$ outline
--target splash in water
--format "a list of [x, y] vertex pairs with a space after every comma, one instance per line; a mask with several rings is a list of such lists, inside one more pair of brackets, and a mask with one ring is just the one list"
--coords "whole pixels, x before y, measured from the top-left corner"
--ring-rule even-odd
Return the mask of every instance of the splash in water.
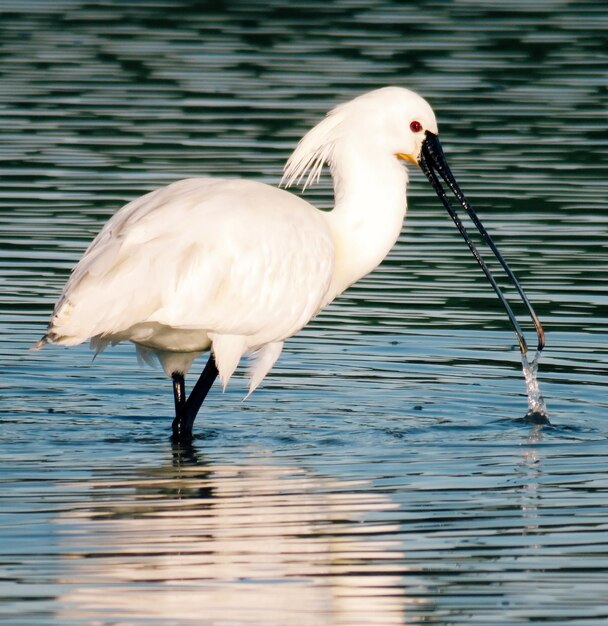
[[541, 352], [539, 350], [532, 361], [528, 361], [527, 354], [522, 352], [522, 368], [527, 387], [528, 403], [528, 411], [525, 418], [528, 421], [539, 424], [549, 424], [548, 414], [543, 396], [542, 395], [537, 377], [538, 364]]

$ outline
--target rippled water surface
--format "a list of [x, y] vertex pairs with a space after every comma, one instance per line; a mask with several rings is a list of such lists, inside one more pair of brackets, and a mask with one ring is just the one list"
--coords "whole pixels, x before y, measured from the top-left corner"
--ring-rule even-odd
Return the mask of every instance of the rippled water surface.
[[[608, 308], [608, 185], [606, 4], [581, 0], [415, 2], [340, 0], [333, 2], [247, 2], [4, 0], [0, 5], [0, 270], [1, 298], [0, 391], [0, 616], [6, 625], [219, 625], [571, 624], [608, 624]], [[173, 448], [168, 438], [172, 412], [171, 386], [159, 371], [139, 367], [128, 344], [109, 350], [92, 363], [88, 348], [27, 350], [40, 336], [68, 272], [107, 217], [130, 198], [179, 178], [203, 174], [240, 176], [277, 184], [285, 159], [302, 133], [334, 104], [386, 83], [420, 90], [435, 107], [451, 167], [531, 297], [547, 331], [548, 346], [539, 370], [552, 426], [525, 424], [527, 404], [516, 341], [490, 288], [420, 172], [411, 172], [409, 215], [397, 246], [379, 269], [350, 290], [289, 343], [264, 386], [244, 404], [245, 381], [239, 376], [224, 395], [214, 388], [196, 425], [197, 438], [191, 448]], [[331, 182], [325, 177], [305, 197], [322, 207], [332, 206]]]

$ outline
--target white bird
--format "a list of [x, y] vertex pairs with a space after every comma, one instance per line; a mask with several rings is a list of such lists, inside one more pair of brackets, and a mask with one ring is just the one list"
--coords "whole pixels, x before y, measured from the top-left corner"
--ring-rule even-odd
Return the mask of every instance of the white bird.
[[[365, 94], [335, 108], [300, 141], [286, 165], [282, 182], [287, 186], [304, 181], [304, 188], [318, 180], [325, 163], [329, 165], [334, 184], [335, 208], [327, 213], [285, 190], [256, 182], [208, 177], [181, 180], [147, 194], [127, 204], [109, 220], [74, 269], [56, 305], [46, 334], [34, 347], [52, 343], [74, 346], [88, 340], [96, 351], [125, 340], [133, 342], [144, 361], [156, 355], [173, 382], [176, 416], [172, 426], [175, 439], [191, 439], [193, 421], [218, 373], [224, 389], [244, 353], [254, 353], [249, 394], [258, 386], [280, 355], [284, 341], [299, 331], [326, 305], [381, 262], [398, 239], [406, 212], [407, 171], [403, 161], [421, 166], [472, 249], [509, 313], [524, 352], [525, 342], [515, 318], [449, 202], [438, 178], [440, 174], [477, 225], [510, 276], [514, 278], [460, 191], [446, 163], [438, 138], [436, 118], [429, 104], [416, 93], [400, 87], [386, 87]], [[184, 379], [195, 357], [210, 350], [209, 361], [187, 400]], [[519, 285], [514, 281], [539, 329], [540, 325]]]

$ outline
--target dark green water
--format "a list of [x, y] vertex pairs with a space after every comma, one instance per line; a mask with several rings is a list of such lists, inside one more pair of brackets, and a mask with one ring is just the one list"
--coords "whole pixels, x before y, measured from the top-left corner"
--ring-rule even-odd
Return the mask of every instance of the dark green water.
[[[6, 625], [350, 625], [527, 623], [600, 625], [608, 622], [608, 307], [608, 136], [606, 132], [608, 84], [608, 7], [600, 1], [312, 2], [35, 1], [3, 0], [0, 4], [0, 368], [0, 616]], [[521, 422], [527, 404], [516, 343], [496, 299], [421, 173], [411, 172], [409, 213], [399, 243], [381, 267], [342, 297], [291, 342], [262, 388], [244, 404], [245, 382], [238, 377], [224, 395], [214, 389], [197, 424], [197, 438], [191, 450], [173, 450], [168, 439], [172, 410], [170, 386], [159, 371], [138, 367], [132, 346], [120, 346], [92, 361], [88, 348], [27, 350], [40, 335], [70, 269], [106, 219], [125, 202], [161, 184], [192, 175], [218, 174], [278, 183], [284, 161], [301, 135], [333, 105], [387, 83], [407, 86], [426, 96], [435, 108], [451, 167], [536, 306], [549, 338], [540, 375], [553, 426], [540, 429]], [[331, 184], [326, 176], [305, 197], [320, 206], [332, 206]]]

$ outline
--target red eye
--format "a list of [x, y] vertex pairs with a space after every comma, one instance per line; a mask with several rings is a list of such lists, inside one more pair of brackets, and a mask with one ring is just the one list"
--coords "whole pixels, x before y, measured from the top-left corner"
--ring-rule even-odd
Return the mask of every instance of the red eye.
[[412, 121], [410, 124], [410, 128], [412, 132], [417, 133], [421, 131], [422, 129], [422, 125], [420, 122], [416, 121]]

